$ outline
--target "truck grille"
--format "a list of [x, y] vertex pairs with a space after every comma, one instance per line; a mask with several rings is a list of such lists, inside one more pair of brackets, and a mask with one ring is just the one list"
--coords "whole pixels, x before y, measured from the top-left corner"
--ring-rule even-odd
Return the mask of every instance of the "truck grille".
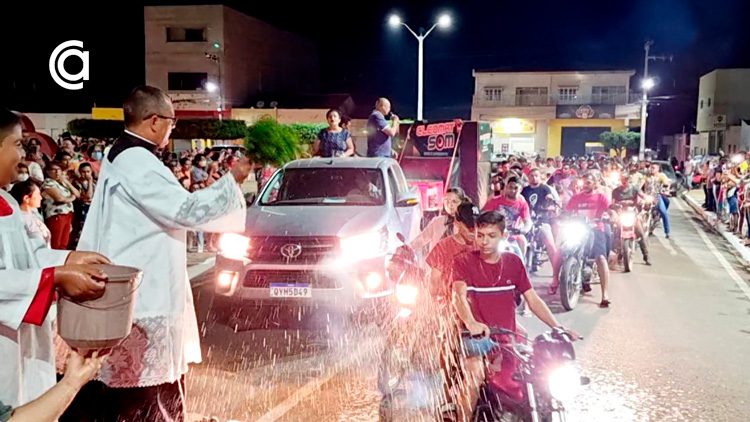
[[246, 275], [243, 284], [244, 287], [257, 288], [265, 288], [270, 287], [270, 283], [296, 283], [305, 284], [309, 283], [312, 288], [327, 288], [331, 289], [340, 287], [340, 283], [336, 279], [314, 271], [267, 270], [249, 270]]
[[[271, 236], [269, 237], [252, 237], [251, 244], [250, 259], [256, 263], [291, 264], [316, 264], [328, 257], [332, 256], [337, 249], [339, 241], [337, 237], [283, 237]], [[283, 252], [285, 248], [298, 248], [298, 254], [288, 254], [285, 256]]]

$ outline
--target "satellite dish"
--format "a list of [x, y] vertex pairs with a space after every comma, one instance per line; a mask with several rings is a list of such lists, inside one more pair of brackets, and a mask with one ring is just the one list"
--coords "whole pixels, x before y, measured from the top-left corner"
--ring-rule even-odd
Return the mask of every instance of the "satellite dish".
[[273, 101], [271, 102], [270, 102], [269, 106], [272, 108], [277, 108], [278, 106], [278, 101]]
[[265, 102], [263, 101], [259, 101], [256, 103], [256, 107], [259, 108], [263, 108], [265, 106]]

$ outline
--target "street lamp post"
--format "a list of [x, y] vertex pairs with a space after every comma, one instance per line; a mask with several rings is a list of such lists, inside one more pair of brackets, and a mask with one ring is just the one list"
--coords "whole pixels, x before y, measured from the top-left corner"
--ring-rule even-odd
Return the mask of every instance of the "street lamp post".
[[[217, 85], [218, 83], [219, 107], [218, 105], [219, 116], [219, 120], [223, 120], [224, 104], [224, 99], [222, 86], [221, 63], [221, 58], [218, 54], [206, 52], [205, 55], [206, 58], [216, 63], [218, 68]], [[214, 44], [215, 47], [218, 44]]]
[[395, 28], [399, 26], [405, 27], [418, 41], [418, 65], [417, 98], [417, 121], [423, 120], [423, 91], [424, 57], [424, 41], [437, 26], [442, 29], [446, 29], [450, 27], [452, 23], [452, 18], [447, 14], [442, 14], [438, 20], [426, 33], [420, 28], [419, 35], [414, 31], [396, 15], [392, 15], [389, 19], [389, 25]]
[[650, 48], [655, 43], [651, 40], [648, 40], [644, 45], [644, 71], [641, 86], [643, 93], [642, 97], [641, 112], [640, 144], [639, 149], [639, 159], [642, 160], [645, 158], [645, 147], [648, 109], [648, 91], [654, 87], [656, 83], [654, 79], [648, 76], [648, 71], [649, 61], [664, 60], [672, 60], [672, 56], [650, 56]]

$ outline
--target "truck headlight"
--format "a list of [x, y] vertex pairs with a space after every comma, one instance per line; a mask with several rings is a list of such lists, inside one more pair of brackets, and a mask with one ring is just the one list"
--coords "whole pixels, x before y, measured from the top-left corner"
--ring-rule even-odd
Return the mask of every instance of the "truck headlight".
[[349, 237], [342, 237], [340, 241], [341, 257], [348, 262], [354, 262], [377, 257], [386, 254], [387, 236], [385, 230], [376, 230]]
[[233, 233], [226, 233], [221, 235], [219, 243], [220, 254], [230, 259], [241, 260], [249, 256], [250, 243], [250, 239], [245, 236]]

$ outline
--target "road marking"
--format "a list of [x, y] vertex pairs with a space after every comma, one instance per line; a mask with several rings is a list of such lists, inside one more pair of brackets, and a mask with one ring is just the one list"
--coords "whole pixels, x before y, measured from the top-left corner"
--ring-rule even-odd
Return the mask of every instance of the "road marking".
[[256, 422], [274, 422], [295, 407], [306, 398], [320, 389], [325, 384], [344, 370], [353, 362], [359, 360], [367, 353], [372, 353], [374, 341], [369, 340], [367, 341], [358, 341], [359, 345], [358, 349], [355, 353], [349, 354], [344, 360], [333, 363], [336, 368], [328, 373], [313, 379], [303, 386], [294, 392], [286, 399], [271, 409], [265, 414], [256, 420]]
[[689, 221], [708, 248], [735, 283], [750, 301], [750, 288], [747, 283], [729, 263], [719, 251], [718, 249], [710, 239], [704, 232], [702, 228], [697, 225], [684, 209], [680, 201], [675, 201], [678, 205], [678, 207], [687, 221]]

